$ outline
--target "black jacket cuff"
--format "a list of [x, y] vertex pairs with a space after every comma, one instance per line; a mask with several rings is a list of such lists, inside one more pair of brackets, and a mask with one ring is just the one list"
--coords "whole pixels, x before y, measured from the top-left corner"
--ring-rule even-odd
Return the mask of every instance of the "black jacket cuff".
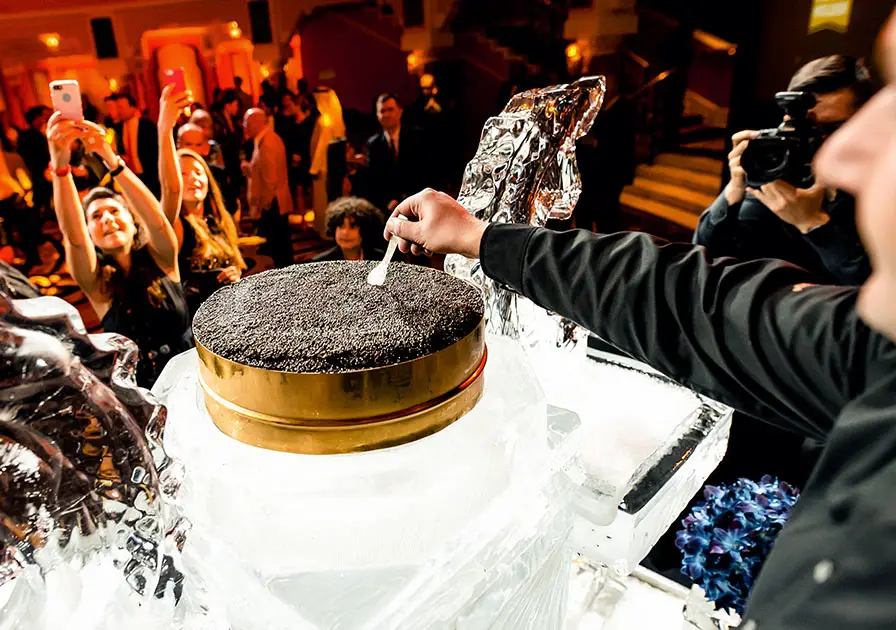
[[522, 292], [523, 282], [523, 265], [529, 240], [537, 228], [527, 225], [496, 223], [490, 223], [483, 235], [480, 246], [480, 262], [485, 275], [502, 284], [518, 292]]

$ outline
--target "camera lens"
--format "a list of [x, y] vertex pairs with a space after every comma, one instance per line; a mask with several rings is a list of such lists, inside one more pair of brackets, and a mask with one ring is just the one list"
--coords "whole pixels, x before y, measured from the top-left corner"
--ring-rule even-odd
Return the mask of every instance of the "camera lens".
[[747, 174], [749, 180], [757, 184], [764, 183], [781, 178], [788, 165], [790, 158], [790, 143], [778, 136], [769, 136], [751, 141], [742, 157], [742, 165]]
[[783, 168], [787, 161], [789, 153], [788, 148], [782, 144], [777, 146], [773, 145], [767, 146], [765, 151], [754, 156], [756, 170], [763, 172], [773, 172]]

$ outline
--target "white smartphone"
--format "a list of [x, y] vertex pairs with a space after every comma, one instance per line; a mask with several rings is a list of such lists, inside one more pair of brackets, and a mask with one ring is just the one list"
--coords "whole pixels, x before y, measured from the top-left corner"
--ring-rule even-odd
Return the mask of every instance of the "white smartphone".
[[50, 88], [51, 100], [55, 109], [63, 114], [66, 119], [74, 121], [83, 121], [84, 118], [80, 87], [76, 80], [59, 80], [50, 83]]

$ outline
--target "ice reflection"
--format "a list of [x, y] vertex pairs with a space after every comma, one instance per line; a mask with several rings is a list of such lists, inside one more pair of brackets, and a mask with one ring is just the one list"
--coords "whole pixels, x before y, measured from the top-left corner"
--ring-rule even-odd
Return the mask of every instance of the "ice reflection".
[[[604, 77], [584, 77], [573, 83], [526, 91], [513, 97], [501, 114], [488, 120], [484, 127], [477, 152], [466, 168], [458, 201], [475, 216], [489, 222], [518, 223], [544, 226], [548, 219], [569, 219], [581, 192], [581, 183], [575, 157], [575, 142], [590, 129], [603, 101], [605, 86]], [[515, 338], [526, 337], [529, 318], [520, 310], [520, 297], [484, 277], [477, 262], [453, 255], [446, 260], [445, 269], [451, 273], [473, 280], [484, 289], [489, 331]]]
[[[181, 467], [166, 456], [160, 444], [166, 411], [147, 391], [137, 387], [133, 378], [138, 349], [129, 339], [115, 335], [87, 335], [76, 309], [59, 298], [35, 296], [33, 289], [9, 267], [0, 267], [0, 586], [21, 577], [0, 618], [9, 627], [43, 627], [51, 607], [54, 617], [83, 608], [78, 595], [85, 596], [79, 570], [89, 566], [107, 568], [105, 588], [112, 593], [123, 583], [137, 600], [168, 594], [176, 600], [182, 588], [182, 576], [174, 560], [187, 528], [170, 503], [183, 475]], [[49, 601], [48, 594], [64, 575], [63, 601]]]

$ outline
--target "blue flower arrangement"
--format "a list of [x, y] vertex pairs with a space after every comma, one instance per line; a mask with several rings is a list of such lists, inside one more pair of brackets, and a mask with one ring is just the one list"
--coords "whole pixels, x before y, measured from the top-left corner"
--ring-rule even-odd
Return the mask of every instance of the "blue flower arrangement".
[[709, 600], [714, 601], [719, 609], [728, 608], [741, 614], [758, 573], [799, 496], [799, 490], [770, 476], [764, 476], [759, 483], [746, 479], [740, 479], [732, 485], [708, 486], [704, 488], [704, 501], [697, 503], [682, 523], [684, 528], [676, 533], [676, 547], [683, 552], [681, 572], [704, 589]]

